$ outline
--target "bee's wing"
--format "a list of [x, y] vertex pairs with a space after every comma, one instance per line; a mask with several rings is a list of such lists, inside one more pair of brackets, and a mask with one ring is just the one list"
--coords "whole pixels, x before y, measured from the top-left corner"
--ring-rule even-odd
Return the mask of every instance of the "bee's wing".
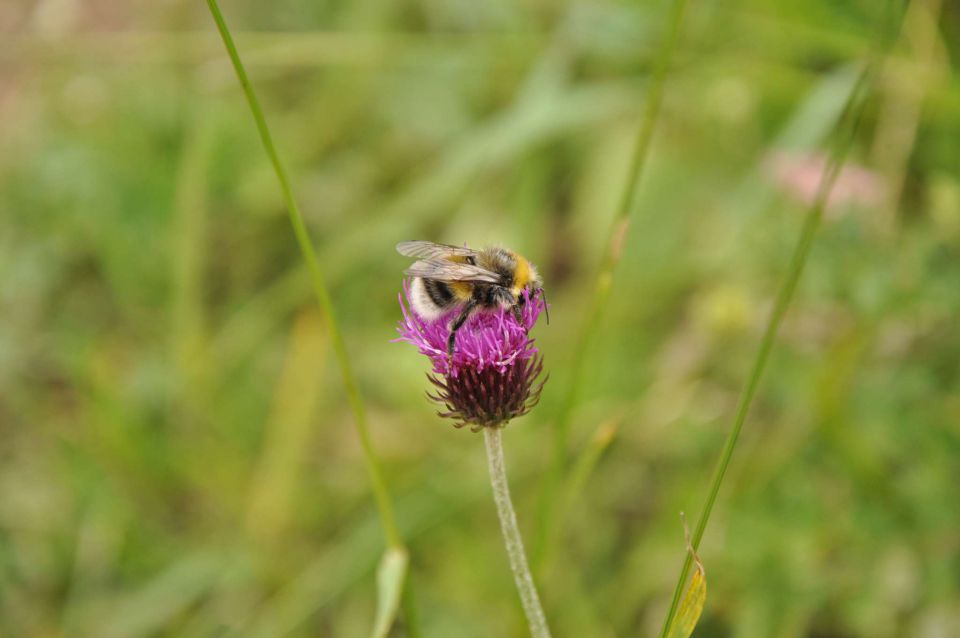
[[426, 259], [441, 259], [448, 256], [457, 256], [464, 257], [476, 255], [476, 251], [468, 248], [436, 243], [428, 241], [405, 241], [397, 244], [396, 249], [401, 255]]
[[481, 267], [469, 264], [450, 261], [446, 259], [423, 259], [412, 264], [404, 273], [409, 276], [449, 282], [463, 281], [497, 283], [501, 280], [497, 274]]

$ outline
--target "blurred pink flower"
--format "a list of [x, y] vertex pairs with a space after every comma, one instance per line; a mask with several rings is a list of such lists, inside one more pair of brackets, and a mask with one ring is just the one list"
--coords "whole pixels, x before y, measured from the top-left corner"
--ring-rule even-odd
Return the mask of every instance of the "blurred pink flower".
[[[786, 192], [806, 205], [813, 205], [826, 165], [826, 157], [821, 153], [795, 153], [780, 151], [774, 151], [768, 155], [764, 163], [767, 174], [773, 182]], [[876, 206], [882, 202], [885, 190], [883, 182], [875, 172], [857, 164], [846, 164], [841, 169], [827, 199], [826, 211], [835, 216], [849, 205]]]

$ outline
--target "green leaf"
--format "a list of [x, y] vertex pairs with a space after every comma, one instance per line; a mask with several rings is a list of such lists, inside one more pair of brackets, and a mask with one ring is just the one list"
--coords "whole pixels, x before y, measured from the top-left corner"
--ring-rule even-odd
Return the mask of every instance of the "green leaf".
[[389, 548], [384, 554], [379, 565], [377, 575], [378, 597], [375, 624], [372, 634], [373, 638], [385, 638], [390, 630], [398, 611], [408, 566], [408, 554], [404, 548]]

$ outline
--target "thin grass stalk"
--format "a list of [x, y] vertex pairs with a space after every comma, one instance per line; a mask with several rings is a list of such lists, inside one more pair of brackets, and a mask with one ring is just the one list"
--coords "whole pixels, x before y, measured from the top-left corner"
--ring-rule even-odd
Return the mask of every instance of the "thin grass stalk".
[[[231, 61], [252, 114], [263, 145], [274, 169], [301, 253], [310, 273], [312, 285], [328, 328], [363, 452], [364, 461], [374, 495], [386, 542], [392, 548], [406, 551], [395, 517], [392, 500], [378, 459], [374, 450], [363, 403], [342, 335], [337, 323], [333, 306], [317, 257], [300, 210], [293, 193], [289, 177], [277, 151], [265, 117], [227, 25], [216, 0], [207, 0], [208, 6]], [[403, 606], [407, 632], [414, 637], [420, 635], [413, 597], [412, 581], [408, 573], [403, 592]]]
[[572, 411], [577, 401], [588, 347], [610, 293], [614, 272], [622, 256], [622, 249], [629, 229], [630, 217], [634, 209], [637, 190], [648, 158], [652, 140], [662, 103], [667, 74], [679, 38], [688, 0], [674, 0], [668, 19], [668, 30], [660, 45], [655, 65], [652, 83], [647, 94], [627, 176], [627, 184], [621, 196], [607, 240], [590, 303], [586, 305], [587, 311], [573, 350], [569, 384], [556, 417], [551, 466], [545, 478], [544, 489], [541, 498], [534, 552], [534, 563], [539, 564], [545, 553], [553, 525], [554, 503], [565, 469]]
[[485, 427], [484, 434], [491, 484], [508, 558], [531, 634], [535, 638], [549, 638], [550, 634], [549, 630], [527, 559], [509, 491], [502, 445], [502, 429], [497, 427]]
[[688, 0], [675, 0], [670, 17], [669, 31], [660, 49], [653, 81], [647, 97], [631, 160], [626, 187], [623, 192], [609, 233], [593, 293], [593, 303], [588, 305], [588, 311], [574, 351], [570, 387], [557, 420], [557, 435], [555, 452], [559, 455], [561, 465], [565, 456], [572, 410], [576, 403], [585, 358], [588, 346], [611, 290], [614, 272], [622, 256], [622, 250], [629, 230], [630, 216], [633, 210], [639, 184], [644, 171], [663, 98], [666, 77], [679, 35]]
[[[873, 84], [887, 39], [882, 36], [880, 45], [861, 72], [848, 98], [837, 128], [850, 127], [833, 147], [821, 178], [813, 205], [806, 219], [787, 270], [787, 274], [779, 290], [745, 386], [739, 399], [733, 425], [728, 435], [712, 476], [708, 493], [690, 543], [694, 552], [687, 552], [675, 589], [671, 604], [660, 634], [661, 638], [665, 638], [676, 613], [693, 560], [693, 553], [698, 550], [724, 477], [778, 331], [804, 269], [831, 190], [853, 144], [862, 115], [865, 102], [865, 89]], [[891, 9], [887, 22], [893, 14]]]
[[377, 458], [374, 451], [362, 401], [342, 335], [337, 324], [331, 299], [314, 249], [298, 205], [293, 195], [287, 172], [277, 152], [263, 112], [216, 0], [206, 0], [237, 75], [255, 121], [262, 143], [275, 171], [301, 253], [310, 273], [312, 284], [331, 337], [343, 381], [363, 450], [363, 455], [376, 500], [387, 543], [392, 547], [399, 548], [403, 547], [393, 511], [392, 502]]

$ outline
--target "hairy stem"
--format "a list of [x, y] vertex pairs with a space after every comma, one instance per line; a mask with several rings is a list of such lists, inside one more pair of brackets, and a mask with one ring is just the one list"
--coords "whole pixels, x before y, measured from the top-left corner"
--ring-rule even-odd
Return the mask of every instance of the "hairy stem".
[[551, 636], [528, 563], [509, 491], [501, 439], [501, 428], [484, 428], [484, 434], [492, 488], [510, 565], [532, 636], [536, 638], [545, 638]]

